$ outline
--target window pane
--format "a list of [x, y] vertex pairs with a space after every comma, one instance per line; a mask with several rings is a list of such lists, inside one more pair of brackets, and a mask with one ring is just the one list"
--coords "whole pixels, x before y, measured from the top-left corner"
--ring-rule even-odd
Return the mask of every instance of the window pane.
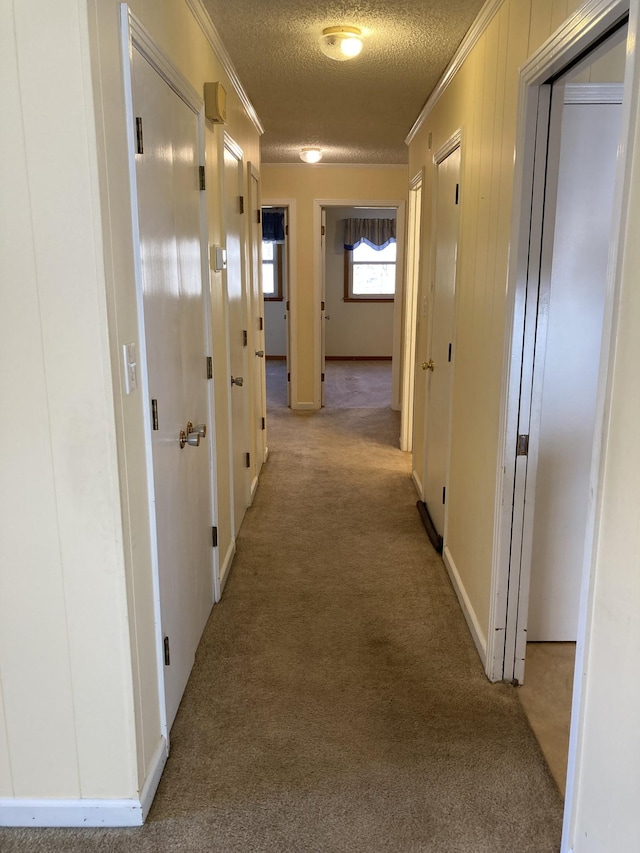
[[262, 256], [265, 261], [274, 259], [274, 252], [275, 244], [272, 242], [262, 242]]
[[395, 280], [396, 268], [395, 264], [360, 264], [354, 263], [352, 271], [352, 292], [354, 296], [393, 296], [395, 292]]
[[365, 243], [362, 243], [353, 250], [353, 262], [380, 262], [395, 263], [396, 259], [396, 242], [394, 241], [383, 249], [379, 250], [374, 249]]
[[263, 275], [262, 277], [263, 281], [263, 294], [266, 296], [271, 296], [275, 294], [275, 284], [274, 267], [273, 263], [263, 263], [262, 267]]

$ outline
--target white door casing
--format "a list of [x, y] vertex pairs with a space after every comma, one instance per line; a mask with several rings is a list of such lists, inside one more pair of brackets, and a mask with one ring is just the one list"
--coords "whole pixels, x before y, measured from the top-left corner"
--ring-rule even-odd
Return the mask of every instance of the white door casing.
[[409, 188], [409, 198], [407, 240], [407, 259], [405, 281], [402, 333], [403, 343], [402, 356], [401, 425], [400, 449], [411, 453], [413, 445], [415, 367], [418, 294], [420, 275], [420, 262], [422, 205], [423, 169], [411, 182]]
[[225, 136], [224, 153], [224, 203], [227, 263], [225, 274], [229, 341], [231, 404], [231, 443], [232, 451], [234, 536], [237, 537], [250, 500], [250, 468], [246, 461], [250, 451], [249, 415], [252, 390], [248, 354], [249, 350], [248, 343], [247, 288], [246, 283], [243, 234], [244, 223], [240, 200], [244, 189], [242, 154], [233, 141]]
[[197, 645], [214, 600], [213, 553], [211, 534], [211, 481], [209, 441], [201, 440], [199, 446], [179, 447], [180, 430], [187, 431], [187, 422], [209, 425], [209, 402], [206, 373], [206, 314], [203, 288], [202, 237], [199, 179], [199, 117], [137, 50], [132, 53], [133, 116], [140, 119], [140, 152], [135, 158], [145, 346], [145, 360], [150, 401], [156, 400], [151, 437], [161, 622], [166, 645], [164, 676], [167, 724], [170, 729], [192, 667]]
[[321, 407], [325, 407], [325, 396], [326, 354], [326, 322], [330, 320], [330, 316], [326, 312], [326, 210], [322, 208], [321, 213], [320, 254], [321, 264], [320, 297], [321, 341]]
[[436, 534], [444, 540], [446, 532], [446, 497], [450, 444], [451, 404], [454, 360], [455, 296], [460, 204], [460, 145], [457, 135], [454, 142], [436, 156], [435, 206], [434, 221], [434, 268], [432, 290], [430, 301], [430, 341], [428, 361], [422, 367], [426, 382], [425, 397], [425, 424], [424, 470], [422, 476], [425, 504]]
[[[540, 402], [532, 416], [530, 432], [538, 435], [527, 630], [528, 641], [576, 641], [588, 505], [590, 470], [594, 435], [599, 356], [601, 344], [611, 219], [621, 112], [620, 103], [576, 103], [576, 87], [569, 87], [573, 103], [565, 103], [561, 119], [561, 138], [556, 197], [547, 200], [555, 206], [555, 216], [548, 216], [551, 233], [543, 234], [543, 255], [549, 257], [550, 277], [544, 270], [540, 288], [534, 376], [534, 395]], [[533, 502], [533, 496], [527, 495], [524, 500]]]

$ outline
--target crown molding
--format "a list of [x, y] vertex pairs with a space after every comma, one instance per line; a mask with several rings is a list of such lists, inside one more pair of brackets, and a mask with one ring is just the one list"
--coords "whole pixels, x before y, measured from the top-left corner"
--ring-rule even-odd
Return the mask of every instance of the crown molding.
[[408, 146], [413, 140], [458, 71], [489, 25], [491, 21], [502, 5], [505, 0], [487, 0], [474, 21], [461, 43], [453, 58], [428, 99], [406, 138], [405, 142]]
[[264, 128], [246, 92], [243, 87], [229, 54], [207, 10], [201, 0], [185, 0], [187, 5], [203, 32], [213, 51], [222, 65], [234, 89], [253, 124], [260, 135], [264, 134]]

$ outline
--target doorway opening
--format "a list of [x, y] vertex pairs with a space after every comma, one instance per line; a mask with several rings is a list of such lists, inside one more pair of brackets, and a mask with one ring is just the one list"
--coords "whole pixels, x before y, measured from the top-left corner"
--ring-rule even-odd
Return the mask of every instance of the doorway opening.
[[318, 253], [319, 313], [318, 355], [320, 404], [329, 408], [399, 408], [400, 327], [402, 299], [402, 242], [404, 207], [402, 203], [358, 201], [315, 201], [319, 236]]
[[262, 205], [262, 275], [264, 306], [264, 349], [266, 377], [266, 402], [268, 408], [290, 407], [291, 403], [291, 366], [290, 362], [291, 348], [290, 334], [291, 286], [291, 254], [290, 232], [292, 220], [290, 203], [265, 201]]

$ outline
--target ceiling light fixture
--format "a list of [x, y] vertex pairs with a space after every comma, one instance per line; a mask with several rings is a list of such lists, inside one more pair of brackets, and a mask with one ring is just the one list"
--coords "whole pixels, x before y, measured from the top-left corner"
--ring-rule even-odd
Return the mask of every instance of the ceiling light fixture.
[[318, 148], [311, 147], [307, 147], [300, 150], [300, 156], [301, 160], [307, 163], [315, 163], [319, 162], [322, 158], [322, 151]]
[[355, 27], [347, 26], [334, 26], [323, 29], [320, 41], [320, 46], [323, 53], [330, 58], [338, 61], [342, 61], [354, 58], [361, 52], [363, 45], [361, 30]]

